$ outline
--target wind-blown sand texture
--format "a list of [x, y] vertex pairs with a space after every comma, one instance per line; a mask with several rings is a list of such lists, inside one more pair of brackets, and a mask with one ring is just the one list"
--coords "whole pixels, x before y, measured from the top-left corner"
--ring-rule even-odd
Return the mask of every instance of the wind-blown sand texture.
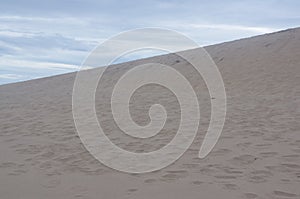
[[[249, 199], [260, 198], [300, 198], [300, 43], [300, 28], [285, 31], [206, 47], [222, 74], [227, 94], [227, 117], [221, 137], [214, 149], [205, 159], [198, 159], [198, 153], [210, 119], [210, 99], [204, 81], [195, 74], [187, 62], [172, 54], [134, 61], [114, 66], [110, 68], [101, 85], [107, 88], [114, 83], [125, 70], [139, 64], [151, 62], [157, 62], [172, 66], [188, 77], [198, 94], [201, 110], [201, 125], [195, 141], [186, 153], [175, 163], [159, 171], [145, 174], [126, 174], [111, 169], [96, 161], [85, 149], [77, 135], [72, 116], [72, 91], [75, 73], [56, 76], [19, 83], [0, 86], [0, 199], [72, 199], [76, 198], [93, 199], [154, 199], [172, 198], [176, 199], [241, 198]], [[178, 111], [176, 98], [163, 87], [149, 85], [138, 90], [131, 101], [135, 108], [131, 111], [133, 119], [143, 126], [149, 121], [147, 111], [150, 105], [158, 102], [165, 106], [168, 112], [169, 118], [163, 131], [149, 140], [134, 139], [121, 133], [113, 121], [108, 104], [108, 96], [99, 92], [96, 96], [96, 106], [99, 119], [113, 142], [128, 150], [143, 152], [155, 150], [169, 142], [178, 126]], [[197, 57], [197, 48], [189, 52]]]

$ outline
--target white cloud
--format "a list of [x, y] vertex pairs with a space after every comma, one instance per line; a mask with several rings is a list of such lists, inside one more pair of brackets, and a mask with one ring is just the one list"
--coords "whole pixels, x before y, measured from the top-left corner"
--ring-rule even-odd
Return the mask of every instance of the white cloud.
[[57, 18], [59, 17], [30, 17], [14, 15], [4, 15], [0, 16], [0, 21], [9, 22], [25, 22], [23, 21], [32, 22], [36, 22], [49, 23], [66, 24], [70, 25], [71, 24], [82, 25], [86, 25], [88, 22], [88, 18], [84, 18], [66, 17], [60, 18], [62, 17]]
[[80, 67], [72, 64], [57, 63], [49, 62], [38, 61], [22, 60], [18, 60], [13, 58], [15, 57], [11, 57], [7, 56], [0, 59], [0, 66], [10, 67], [19, 68], [27, 68], [28, 70], [37, 69], [57, 69], [74, 70], [78, 70], [79, 68]]
[[245, 26], [239, 25], [219, 24], [190, 24], [186, 25], [189, 26], [192, 28], [197, 28], [206, 29], [204, 28], [213, 29], [227, 31], [247, 31], [257, 33], [269, 33], [274, 32], [279, 30], [280, 29], [265, 27]]
[[16, 80], [20, 79], [24, 77], [23, 75], [11, 74], [0, 74], [0, 79], [7, 79]]

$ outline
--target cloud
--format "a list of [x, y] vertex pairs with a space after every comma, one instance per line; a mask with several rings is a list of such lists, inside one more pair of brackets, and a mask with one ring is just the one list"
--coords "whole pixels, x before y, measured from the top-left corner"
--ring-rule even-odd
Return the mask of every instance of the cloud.
[[0, 65], [3, 66], [8, 67], [23, 68], [27, 68], [28, 70], [33, 69], [53, 69], [72, 70], [77, 70], [79, 69], [79, 65], [66, 64], [62, 63], [46, 62], [36, 61], [18, 60], [14, 59], [13, 57], [9, 58], [5, 57], [0, 60]]
[[269, 33], [274, 32], [279, 30], [279, 29], [267, 27], [263, 27], [247, 26], [238, 25], [226, 24], [191, 24], [187, 25], [190, 26], [192, 28], [211, 29], [221, 30], [228, 31], [244, 31], [256, 33], [262, 34], [260, 33]]
[[87, 56], [91, 49], [92, 49], [96, 46], [97, 42], [74, 39], [57, 34], [36, 33], [32, 33], [9, 30], [0, 30], [0, 54], [1, 58], [0, 63], [0, 67], [7, 66], [16, 66], [32, 68], [37, 66], [46, 68], [50, 68], [57, 67], [70, 69], [74, 65], [80, 65], [83, 59]]
[[83, 40], [67, 37], [60, 34], [55, 34], [39, 32], [31, 32], [18, 30], [4, 29], [0, 29], [0, 84], [11, 83], [11, 82], [22, 81], [42, 77], [64, 73], [71, 72], [78, 70], [81, 63], [89, 53], [91, 49], [95, 47], [97, 43], [96, 41]]
[[78, 25], [79, 24], [84, 25], [87, 23], [86, 19], [77, 18], [73, 17], [66, 17], [62, 18], [54, 17], [32, 17], [13, 15], [4, 15], [0, 16], [0, 21], [13, 22], [38, 22], [47, 23], [66, 24], [74, 24]]
[[15, 80], [19, 79], [23, 77], [23, 75], [11, 74], [0, 74], [0, 79], [6, 79]]

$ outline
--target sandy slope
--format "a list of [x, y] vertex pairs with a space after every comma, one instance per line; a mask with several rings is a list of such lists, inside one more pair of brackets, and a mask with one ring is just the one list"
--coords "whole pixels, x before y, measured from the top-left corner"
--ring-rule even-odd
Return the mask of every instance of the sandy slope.
[[[228, 98], [226, 122], [221, 138], [211, 154], [203, 160], [197, 158], [199, 148], [207, 127], [210, 114], [210, 101], [204, 81], [193, 72], [192, 68], [183, 60], [173, 55], [168, 55], [141, 60], [112, 67], [102, 85], [109, 87], [125, 70], [138, 64], [149, 62], [158, 62], [173, 66], [189, 78], [198, 95], [201, 108], [201, 125], [197, 138], [187, 152], [174, 164], [157, 172], [135, 175], [121, 173], [106, 167], [97, 161], [86, 151], [77, 135], [73, 122], [71, 104], [74, 73], [14, 84], [0, 86], [0, 199], [27, 199], [82, 198], [93, 199], [128, 198], [132, 199], [165, 198], [276, 198], [300, 198], [300, 77], [300, 28], [206, 47], [222, 73]], [[150, 103], [159, 101], [168, 111], [170, 118], [162, 132], [149, 140], [140, 141], [121, 134], [113, 122], [107, 104], [107, 95], [96, 92], [98, 116], [113, 142], [129, 150], [140, 152], [154, 150], [169, 142], [177, 128], [178, 118], [177, 102], [173, 95], [163, 88], [154, 85], [144, 87], [133, 96], [132, 103], [136, 103], [132, 115], [138, 124], [146, 124], [149, 119], [145, 113]], [[197, 56], [197, 50], [190, 50], [191, 53]]]

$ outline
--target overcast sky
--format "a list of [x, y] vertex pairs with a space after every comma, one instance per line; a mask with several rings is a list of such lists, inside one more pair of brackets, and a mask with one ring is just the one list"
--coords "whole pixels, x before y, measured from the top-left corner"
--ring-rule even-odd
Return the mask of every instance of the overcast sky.
[[103, 41], [120, 32], [136, 28], [151, 27], [158, 27], [172, 29], [185, 34], [202, 46], [276, 31], [300, 26], [300, 0], [245, 0], [224, 0], [220, 1], [182, 0], [173, 1], [153, 0], [148, 1], [134, 0], [129, 1], [101, 0], [49, 0], [45, 1], [39, 0], [10, 0], [1, 2], [0, 11], [0, 84], [20, 81], [78, 70], [78, 68], [91, 50]]

